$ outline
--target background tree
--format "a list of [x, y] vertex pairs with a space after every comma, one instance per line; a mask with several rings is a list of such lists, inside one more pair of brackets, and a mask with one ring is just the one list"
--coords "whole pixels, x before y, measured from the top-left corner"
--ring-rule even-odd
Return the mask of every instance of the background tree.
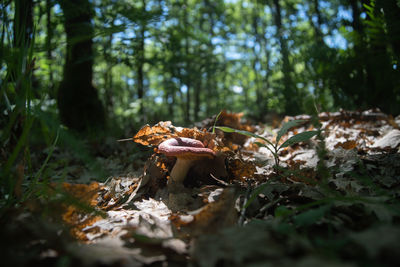
[[[210, 1], [206, 0], [80, 1], [36, 1], [32, 9], [32, 17], [35, 24], [35, 44], [32, 48], [32, 57], [36, 57], [34, 95], [53, 117], [59, 117], [68, 127], [80, 130], [105, 124], [105, 113], [115, 129], [124, 129], [162, 120], [171, 120], [176, 124], [187, 125], [217, 113], [223, 108], [244, 113], [261, 121], [269, 111], [287, 115], [314, 111], [314, 101], [323, 110], [380, 108], [389, 113], [398, 114], [399, 91], [398, 10], [398, 0], [329, 0], [257, 0]], [[13, 47], [14, 17], [19, 14], [17, 2], [2, 2], [2, 55], [7, 58], [9, 48]], [[57, 100], [60, 113], [55, 112], [55, 88], [59, 88]], [[13, 106], [12, 91], [8, 89], [9, 103]], [[3, 67], [0, 72], [3, 81], [7, 73]], [[59, 63], [65, 58], [64, 69]]]
[[285, 104], [285, 112], [291, 115], [296, 114], [300, 111], [299, 96], [297, 93], [297, 89], [293, 81], [293, 72], [292, 65], [289, 58], [289, 50], [284, 27], [283, 25], [282, 10], [281, 2], [278, 0], [273, 0], [274, 20], [275, 22], [277, 39], [279, 40], [282, 61], [283, 83], [283, 92]]
[[71, 128], [80, 131], [88, 130], [92, 128], [99, 128], [105, 126], [105, 114], [103, 106], [98, 96], [96, 89], [92, 84], [94, 55], [92, 49], [93, 27], [92, 20], [93, 12], [91, 3], [86, 0], [60, 0], [60, 5], [63, 11], [64, 17], [64, 25], [67, 41], [66, 53], [64, 67], [63, 79], [58, 89], [58, 93], [57, 98], [61, 121]]

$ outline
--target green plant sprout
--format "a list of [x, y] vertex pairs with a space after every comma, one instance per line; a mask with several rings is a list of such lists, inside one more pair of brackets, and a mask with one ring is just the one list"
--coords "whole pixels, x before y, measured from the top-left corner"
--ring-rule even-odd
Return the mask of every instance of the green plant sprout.
[[258, 146], [267, 148], [272, 154], [274, 158], [275, 163], [275, 167], [278, 168], [279, 166], [279, 154], [278, 154], [281, 149], [286, 147], [291, 146], [297, 143], [306, 141], [318, 134], [318, 131], [308, 131], [302, 132], [291, 137], [283, 143], [279, 145], [279, 141], [281, 140], [282, 136], [286, 134], [290, 128], [294, 127], [306, 121], [304, 120], [291, 120], [293, 121], [286, 122], [281, 128], [278, 132], [274, 143], [263, 137], [259, 135], [246, 131], [223, 126], [213, 126], [213, 133], [215, 128], [227, 133], [236, 133], [250, 137], [254, 137], [254, 138], [263, 140], [266, 144], [259, 142], [255, 142]]

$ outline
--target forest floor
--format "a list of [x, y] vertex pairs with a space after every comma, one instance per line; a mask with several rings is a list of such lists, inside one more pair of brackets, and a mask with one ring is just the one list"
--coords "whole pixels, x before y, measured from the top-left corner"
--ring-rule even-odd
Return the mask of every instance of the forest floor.
[[[221, 112], [215, 125], [226, 126], [253, 134], [227, 133], [217, 129], [213, 133], [214, 117], [199, 123], [193, 128], [174, 127], [170, 122], [161, 122], [153, 126], [144, 126], [132, 139], [136, 144], [129, 142], [119, 143], [113, 139], [89, 148], [98, 156], [89, 166], [70, 152], [56, 148], [45, 171], [51, 179], [37, 190], [37, 197], [33, 197], [7, 213], [7, 223], [1, 227], [1, 249], [5, 266], [205, 266], [400, 266], [400, 115], [395, 118], [376, 109], [362, 112], [346, 111], [323, 113], [313, 117], [306, 115], [285, 118], [283, 123], [298, 120], [295, 126], [280, 131], [282, 124], [274, 121], [275, 126], [249, 123], [239, 114]], [[187, 137], [199, 140], [217, 153], [213, 159], [199, 160], [189, 171], [179, 191], [169, 192], [166, 182], [176, 159], [157, 152], [157, 147], [162, 141], [175, 137]], [[281, 134], [280, 145], [307, 131], [316, 131], [312, 139], [302, 138], [281, 148], [276, 156], [270, 148]], [[95, 174], [105, 170], [113, 175], [103, 182], [99, 182]], [[49, 152], [45, 150], [40, 152], [32, 162], [43, 160]]]

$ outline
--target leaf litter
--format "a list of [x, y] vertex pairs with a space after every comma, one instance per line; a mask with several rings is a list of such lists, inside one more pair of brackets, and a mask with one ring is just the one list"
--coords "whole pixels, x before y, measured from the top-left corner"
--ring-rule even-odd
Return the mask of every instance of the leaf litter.
[[[313, 265], [336, 266], [349, 266], [369, 264], [383, 264], [394, 266], [400, 264], [398, 242], [394, 242], [399, 235], [400, 144], [398, 119], [376, 110], [360, 112], [342, 110], [334, 113], [325, 112], [317, 115], [319, 123], [312, 116], [304, 115], [284, 118], [284, 122], [302, 120], [300, 124], [295, 123], [284, 131], [244, 122], [241, 114], [222, 112], [215, 124], [254, 133], [273, 142], [278, 140], [282, 145], [295, 135], [309, 131], [320, 131], [323, 138], [313, 137], [308, 141], [286, 146], [279, 153], [281, 167], [273, 166], [274, 160], [270, 151], [256, 144], [256, 138], [212, 129], [214, 121], [207, 120], [192, 128], [174, 127], [171, 122], [161, 122], [153, 126], [145, 125], [131, 140], [155, 151], [147, 160], [140, 175], [126, 175], [110, 177], [106, 182], [86, 185], [65, 184], [63, 188], [76, 198], [83, 201], [89, 208], [84, 209], [75, 203], [65, 204], [61, 217], [72, 235], [82, 243], [67, 245], [67, 251], [85, 266], [140, 266], [158, 263], [185, 264], [196, 266], [248, 266], [252, 265], [273, 266], [309, 266]], [[175, 198], [179, 203], [170, 200], [166, 186], [175, 159], [157, 153], [157, 145], [170, 137], [189, 137], [202, 141], [205, 146], [214, 150], [217, 154], [216, 160], [200, 162], [190, 169], [181, 191]], [[319, 153], [321, 149], [326, 152], [322, 159]], [[373, 242], [377, 237], [381, 242]]]

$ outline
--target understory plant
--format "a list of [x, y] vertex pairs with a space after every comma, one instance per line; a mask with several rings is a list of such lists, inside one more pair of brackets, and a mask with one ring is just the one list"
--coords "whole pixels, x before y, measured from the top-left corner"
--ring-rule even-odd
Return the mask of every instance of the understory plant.
[[284, 148], [291, 146], [297, 143], [306, 141], [318, 134], [318, 131], [308, 131], [302, 132], [291, 137], [281, 144], [280, 143], [282, 136], [286, 134], [288, 130], [305, 122], [305, 120], [293, 120], [283, 124], [283, 125], [278, 132], [274, 143], [262, 136], [243, 130], [234, 129], [229, 127], [223, 126], [215, 126], [213, 127], [227, 133], [235, 133], [258, 139], [263, 141], [266, 143], [255, 142], [258, 146], [267, 148], [272, 154], [274, 158], [275, 164], [275, 168], [279, 168], [279, 162], [280, 164], [279, 155], [279, 151]]

